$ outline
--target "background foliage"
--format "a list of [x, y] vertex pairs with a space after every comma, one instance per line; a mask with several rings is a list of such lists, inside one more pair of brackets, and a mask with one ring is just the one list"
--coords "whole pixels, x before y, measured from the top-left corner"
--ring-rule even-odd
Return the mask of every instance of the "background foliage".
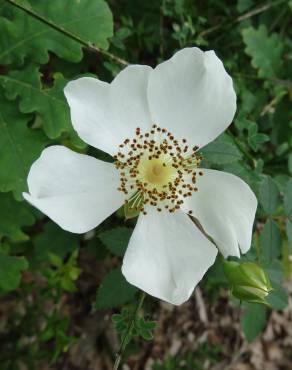
[[[104, 154], [85, 145], [73, 131], [63, 91], [66, 82], [81, 75], [92, 74], [109, 82], [123, 67], [123, 60], [133, 63], [154, 65], [169, 57], [179, 48], [195, 45], [205, 50], [214, 49], [233, 77], [238, 99], [238, 108], [233, 125], [216, 140], [203, 149], [204, 165], [236, 174], [248, 183], [258, 196], [259, 202], [251, 250], [243, 257], [241, 261], [255, 261], [269, 274], [273, 289], [268, 299], [270, 308], [254, 304], [243, 304], [241, 321], [242, 329], [247, 340], [251, 341], [265, 328], [267, 315], [273, 310], [282, 310], [287, 306], [288, 299], [285, 283], [291, 276], [292, 230], [292, 125], [291, 109], [292, 87], [291, 18], [292, 2], [287, 0], [271, 0], [260, 4], [254, 0], [239, 0], [232, 2], [221, 0], [196, 1], [188, 0], [156, 0], [151, 2], [139, 0], [53, 0], [16, 0], [21, 4], [94, 48], [85, 48], [82, 44], [17, 8], [5, 0], [0, 3], [0, 290], [1, 301], [12, 300], [13, 304], [6, 321], [8, 328], [0, 332], [0, 361], [2, 370], [19, 369], [22, 362], [30, 369], [38, 369], [39, 361], [45, 359], [53, 364], [78, 338], [70, 334], [70, 318], [63, 309], [64, 297], [73, 301], [77, 294], [76, 281], [81, 282], [84, 276], [79, 266], [79, 255], [85, 251], [95, 259], [104, 261], [107, 271], [101, 284], [95, 283], [96, 291], [90, 294], [91, 310], [115, 308], [128, 304], [125, 310], [113, 317], [117, 329], [122, 335], [137, 298], [137, 289], [126, 283], [120, 271], [120, 263], [136, 220], [125, 223], [120, 210], [94, 231], [84, 236], [69, 234], [24, 202], [21, 193], [27, 190], [26, 178], [31, 165], [46, 146], [57, 143], [104, 159]], [[219, 299], [221, 287], [229, 288], [222, 270], [222, 263], [219, 259], [203, 280], [202, 287], [209, 301]], [[146, 339], [152, 339], [153, 323], [142, 316], [132, 329]], [[177, 369], [179, 361], [162, 365], [157, 363], [153, 370]], [[155, 301], [147, 298], [150, 312], [155, 312]], [[189, 357], [190, 369], [197, 365], [197, 359]], [[215, 353], [204, 350], [211, 359]], [[232, 305], [238, 303], [232, 297]]]

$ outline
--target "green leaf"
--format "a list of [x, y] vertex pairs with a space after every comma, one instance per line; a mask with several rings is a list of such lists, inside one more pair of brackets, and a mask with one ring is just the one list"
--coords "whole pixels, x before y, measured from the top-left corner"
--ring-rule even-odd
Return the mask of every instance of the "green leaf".
[[292, 173], [292, 153], [290, 153], [288, 157], [288, 168], [291, 175]]
[[238, 161], [242, 158], [242, 154], [236, 146], [229, 142], [211, 142], [211, 143], [204, 147], [201, 151], [202, 154], [204, 158], [205, 159], [210, 162], [216, 164], [225, 164], [232, 163]]
[[29, 169], [31, 165], [39, 156], [43, 148], [45, 147], [47, 140], [41, 131], [36, 129], [29, 129], [27, 126], [27, 118], [18, 112], [14, 104], [8, 101], [2, 96], [0, 90], [0, 104], [1, 108], [0, 115], [0, 168], [7, 169], [4, 171], [0, 170], [0, 191], [5, 192], [12, 190], [18, 199], [21, 199], [21, 194], [27, 187], [26, 182]]
[[288, 304], [288, 294], [286, 289], [277, 282], [272, 282], [272, 285], [273, 289], [267, 298], [267, 302], [270, 304], [273, 309], [280, 310], [284, 309]]
[[270, 176], [267, 176], [262, 182], [259, 189], [259, 200], [265, 212], [270, 215], [274, 213], [280, 204], [280, 195], [279, 190], [276, 183], [274, 181]]
[[277, 224], [273, 220], [269, 219], [268, 219], [260, 236], [261, 254], [261, 259], [265, 262], [270, 262], [275, 258], [276, 258], [280, 255], [281, 251], [281, 236], [279, 228]]
[[284, 193], [284, 205], [285, 213], [289, 218], [292, 217], [292, 178], [290, 177], [287, 183]]
[[122, 274], [120, 268], [117, 268], [113, 270], [105, 277], [98, 290], [95, 305], [96, 309], [101, 309], [117, 307], [122, 305], [132, 300], [134, 296], [138, 289], [128, 283]]
[[245, 310], [241, 319], [241, 324], [243, 331], [245, 337], [248, 342], [250, 342], [256, 338], [265, 327], [267, 322], [266, 317], [266, 309], [263, 305], [255, 304], [248, 304]]
[[19, 108], [22, 113], [38, 113], [42, 120], [45, 133], [49, 138], [54, 139], [58, 137], [64, 132], [68, 132], [73, 140], [73, 144], [84, 147], [84, 143], [79, 139], [72, 126], [69, 112], [69, 108], [64, 96], [63, 89], [67, 82], [60, 73], [54, 75], [55, 80], [54, 86], [48, 89], [42, 86], [40, 73], [37, 67], [31, 64], [29, 66], [19, 71], [13, 71], [5, 75], [0, 75], [0, 83], [4, 88], [6, 97], [11, 100], [15, 100], [19, 96]]
[[21, 271], [22, 271], [28, 268], [27, 260], [23, 257], [8, 256], [0, 252], [0, 289], [5, 292], [7, 292], [16, 289], [19, 285], [21, 278]]
[[[43, 64], [47, 63], [49, 58], [48, 52], [51, 51], [63, 59], [74, 62], [78, 62], [83, 58], [82, 45], [42, 22], [30, 16], [21, 10], [7, 4], [2, 13], [6, 18], [0, 16], [0, 28], [6, 31], [5, 38], [0, 37], [0, 64], [9, 64], [13, 63], [22, 64], [26, 58], [31, 62]], [[112, 15], [107, 3], [103, 0], [74, 0], [48, 1], [30, 0], [29, 3], [33, 11], [74, 35], [94, 44], [103, 49], [108, 49], [108, 43], [107, 39], [113, 35], [113, 24]], [[29, 7], [28, 2], [19, 1], [24, 6]]]
[[247, 28], [242, 31], [243, 40], [246, 46], [245, 51], [252, 59], [251, 63], [254, 68], [258, 69], [258, 75], [261, 77], [274, 77], [278, 76], [281, 70], [282, 64], [282, 55], [284, 47], [283, 41], [279, 35], [275, 33], [268, 35], [267, 27], [264, 25], [262, 23], [258, 29], [251, 27]]
[[56, 255], [62, 258], [66, 256], [68, 253], [72, 252], [78, 248], [78, 236], [68, 232], [62, 230], [59, 226], [52, 222], [46, 223], [42, 232], [36, 236], [33, 240], [34, 247], [35, 249], [34, 253], [37, 261], [49, 260], [49, 253]]
[[125, 227], [118, 227], [113, 229], [107, 230], [98, 234], [99, 239], [102, 241], [105, 246], [109, 249], [112, 254], [119, 256], [123, 256], [126, 250], [130, 238], [133, 230], [129, 228]]
[[286, 231], [289, 245], [289, 249], [291, 255], [292, 253], [292, 222], [289, 220], [287, 220], [286, 223]]
[[31, 212], [30, 212], [28, 204], [21, 202], [16, 201], [10, 193], [0, 193], [0, 239], [4, 236], [9, 237], [13, 241], [23, 241], [28, 239], [28, 236], [22, 231], [22, 227], [27, 226], [31, 226], [34, 222], [34, 218]]

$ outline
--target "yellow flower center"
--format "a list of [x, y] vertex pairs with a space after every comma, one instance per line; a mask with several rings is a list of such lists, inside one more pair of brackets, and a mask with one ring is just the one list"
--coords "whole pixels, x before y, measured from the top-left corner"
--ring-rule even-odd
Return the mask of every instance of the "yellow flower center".
[[159, 212], [163, 208], [168, 209], [170, 213], [180, 208], [184, 202], [184, 198], [189, 197], [198, 190], [196, 186], [196, 178], [197, 174], [202, 175], [202, 171], [198, 171], [198, 166], [202, 158], [197, 152], [198, 148], [197, 146], [190, 148], [186, 143], [186, 139], [176, 140], [170, 132], [154, 125], [150, 131], [142, 134], [140, 128], [136, 128], [136, 135], [131, 139], [127, 139], [119, 146], [120, 150], [115, 156], [115, 166], [120, 172], [120, 187], [117, 189], [121, 191], [127, 196], [126, 203], [131, 207], [146, 214], [144, 206], [149, 205], [154, 206]]
[[141, 158], [138, 168], [139, 173], [137, 177], [144, 183], [147, 183], [149, 188], [154, 188], [161, 189], [165, 186], [170, 182], [177, 171], [171, 164], [169, 161], [167, 162], [166, 158], [160, 157], [149, 160], [147, 155]]

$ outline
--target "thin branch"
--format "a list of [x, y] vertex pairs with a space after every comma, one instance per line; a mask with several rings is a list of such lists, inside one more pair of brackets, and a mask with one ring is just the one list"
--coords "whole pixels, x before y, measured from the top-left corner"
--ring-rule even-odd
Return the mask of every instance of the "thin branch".
[[34, 18], [59, 32], [75, 41], [90, 50], [103, 55], [108, 58], [120, 64], [125, 66], [129, 65], [129, 62], [107, 51], [101, 49], [89, 41], [86, 41], [77, 35], [70, 32], [61, 26], [57, 25], [52, 21], [35, 12], [35, 11], [20, 4], [14, 0], [4, 0], [13, 6], [21, 10], [29, 15]]
[[225, 23], [227, 22], [222, 22], [214, 26], [213, 26], [206, 30], [201, 32], [198, 36], [201, 37], [205, 36], [218, 30], [226, 24], [227, 26], [231, 26], [235, 23], [238, 23], [243, 21], [256, 15], [266, 11], [271, 8], [280, 4], [284, 2], [286, 0], [279, 0], [266, 4], [262, 5], [238, 17], [233, 20], [228, 24]]
[[113, 370], [118, 370], [121, 360], [127, 345], [129, 341], [130, 336], [136, 320], [137, 316], [143, 305], [144, 300], [146, 295], [144, 292], [141, 292], [140, 299], [139, 299], [135, 308], [132, 315], [131, 319], [129, 323], [125, 334], [121, 343], [120, 348], [116, 355], [116, 359], [114, 365]]

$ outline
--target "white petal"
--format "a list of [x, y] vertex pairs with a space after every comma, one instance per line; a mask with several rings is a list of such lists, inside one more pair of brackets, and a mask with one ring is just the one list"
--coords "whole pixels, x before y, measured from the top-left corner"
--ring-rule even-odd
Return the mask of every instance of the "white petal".
[[106, 83], [94, 78], [84, 77], [68, 83], [64, 90], [65, 95], [70, 106], [72, 123], [74, 128], [82, 139], [89, 144], [111, 154], [115, 154], [118, 150], [118, 145], [122, 143], [125, 138], [135, 136], [135, 128], [148, 129], [151, 123], [146, 94], [149, 73], [152, 69], [147, 66], [132, 65], [126, 68], [118, 74], [111, 84]]
[[113, 164], [107, 163], [86, 155], [78, 154], [65, 147], [59, 146], [51, 146], [43, 151], [41, 156], [31, 167], [28, 177], [29, 194], [25, 193], [23, 195], [26, 200], [39, 209], [64, 229], [76, 233], [83, 233], [89, 231], [95, 227], [122, 205], [123, 201], [122, 193], [117, 190], [119, 182], [119, 175]]
[[257, 200], [254, 194], [248, 185], [238, 177], [225, 172], [207, 169], [202, 169], [203, 176], [197, 176], [197, 182], [198, 192], [194, 193], [191, 198], [186, 198], [184, 207], [185, 211], [192, 210], [193, 214], [200, 222], [207, 234], [211, 236], [217, 245], [224, 257], [231, 256], [240, 256], [239, 246], [243, 254], [248, 251], [251, 244], [252, 230], [257, 204]]
[[171, 214], [167, 211], [163, 211], [159, 213], [152, 207], [148, 207], [147, 211], [147, 215], [140, 215], [135, 229], [130, 240], [123, 262], [122, 271], [126, 279], [132, 284], [138, 287], [151, 295], [171, 303], [178, 305], [188, 300], [194, 289], [209, 267], [214, 263], [217, 252], [216, 248], [197, 228], [189, 218], [183, 212], [179, 211]]
[[173, 133], [177, 138], [185, 138], [193, 145], [203, 146], [214, 139], [229, 126], [234, 116], [236, 108], [236, 96], [233, 87], [232, 80], [225, 70], [222, 63], [213, 51], [202, 52], [199, 48], [186, 48], [176, 53], [172, 58], [156, 67], [150, 74], [148, 89], [148, 98], [150, 110], [155, 123], [162, 127], [165, 127]]

